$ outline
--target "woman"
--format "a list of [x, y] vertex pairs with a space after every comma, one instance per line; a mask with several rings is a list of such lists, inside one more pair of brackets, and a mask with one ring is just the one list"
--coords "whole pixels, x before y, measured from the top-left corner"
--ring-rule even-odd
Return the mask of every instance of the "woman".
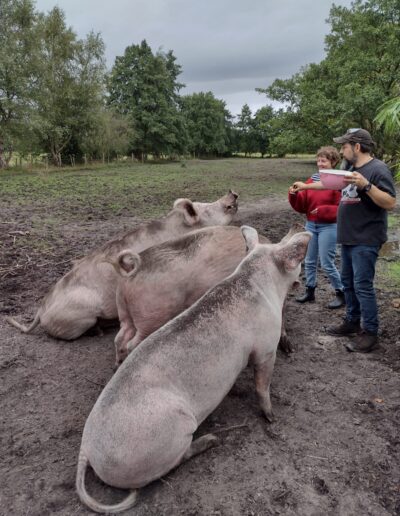
[[[289, 191], [289, 201], [292, 207], [300, 213], [305, 213], [307, 218], [305, 228], [313, 234], [312, 238], [309, 244], [305, 262], [306, 290], [304, 295], [295, 300], [302, 303], [315, 301], [315, 290], [317, 283], [317, 267], [319, 259], [322, 268], [327, 275], [332, 286], [335, 290], [336, 295], [334, 300], [328, 304], [328, 308], [335, 309], [344, 305], [345, 301], [342, 282], [335, 264], [337, 227], [336, 222], [337, 210], [341, 195], [340, 191], [330, 190], [304, 190], [297, 192], [291, 187]], [[340, 160], [340, 156], [337, 150], [331, 146], [321, 147], [317, 153], [317, 163], [318, 169], [334, 169]], [[308, 179], [306, 183], [321, 181], [318, 172]]]

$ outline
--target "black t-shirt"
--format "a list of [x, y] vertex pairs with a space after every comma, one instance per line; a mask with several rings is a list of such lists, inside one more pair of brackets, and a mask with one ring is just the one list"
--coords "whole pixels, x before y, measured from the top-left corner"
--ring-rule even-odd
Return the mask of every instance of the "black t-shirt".
[[[355, 185], [349, 185], [342, 190], [342, 195], [338, 210], [337, 227], [337, 240], [339, 244], [354, 245], [379, 245], [383, 243], [387, 240], [387, 211], [377, 206], [367, 194], [358, 191]], [[386, 164], [375, 158], [359, 168], [353, 168], [353, 170], [363, 175], [369, 182], [390, 195], [396, 198], [396, 193], [393, 180], [391, 173]]]

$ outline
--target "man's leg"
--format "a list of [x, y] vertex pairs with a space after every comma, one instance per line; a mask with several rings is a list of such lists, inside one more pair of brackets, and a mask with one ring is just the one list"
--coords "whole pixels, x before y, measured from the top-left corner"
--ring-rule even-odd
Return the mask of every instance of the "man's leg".
[[351, 351], [366, 353], [371, 351], [378, 346], [378, 337], [377, 337], [379, 325], [378, 316], [378, 310], [375, 291], [373, 284], [374, 280], [376, 263], [378, 256], [380, 246], [361, 246], [355, 246], [353, 257], [354, 285], [356, 295], [360, 303], [363, 331], [353, 341], [346, 344], [346, 348]]
[[369, 333], [377, 335], [379, 326], [378, 317], [378, 310], [374, 285], [375, 270], [380, 246], [360, 246], [354, 246], [353, 255], [353, 263], [354, 285], [355, 293], [360, 305], [362, 322], [363, 329]]
[[354, 279], [353, 274], [352, 254], [354, 246], [342, 245], [341, 256], [341, 277], [344, 289], [346, 301], [346, 315], [344, 321], [339, 325], [334, 325], [326, 327], [326, 331], [329, 335], [340, 336], [347, 336], [356, 334], [361, 331], [360, 322], [361, 311], [359, 302], [356, 296], [353, 284]]

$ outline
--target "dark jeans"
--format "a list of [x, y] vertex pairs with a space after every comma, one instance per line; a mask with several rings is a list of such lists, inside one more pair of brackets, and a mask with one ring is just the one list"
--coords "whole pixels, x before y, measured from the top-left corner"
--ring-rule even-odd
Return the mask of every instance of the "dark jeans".
[[379, 325], [378, 318], [378, 312], [375, 292], [373, 284], [375, 273], [375, 267], [378, 256], [380, 245], [342, 245], [341, 258], [341, 277], [344, 288], [346, 303], [346, 319], [355, 322], [362, 320], [362, 325], [363, 329], [372, 334], [377, 334]]

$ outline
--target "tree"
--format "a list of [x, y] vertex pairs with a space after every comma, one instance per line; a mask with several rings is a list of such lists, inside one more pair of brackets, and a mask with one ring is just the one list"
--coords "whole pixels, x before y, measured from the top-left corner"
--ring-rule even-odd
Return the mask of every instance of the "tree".
[[227, 111], [225, 102], [215, 98], [212, 92], [201, 92], [185, 96], [181, 100], [182, 112], [185, 122], [187, 132], [188, 144], [188, 149], [195, 157], [206, 156], [216, 156], [225, 154], [228, 150], [229, 138], [229, 131], [231, 114]]
[[32, 0], [1, 0], [0, 9], [1, 28], [0, 33], [0, 168], [7, 165], [15, 148], [21, 146], [21, 142], [27, 139], [29, 132], [29, 121], [32, 108], [31, 89], [36, 77], [35, 71], [38, 61], [37, 49], [38, 37], [36, 26], [36, 17]]
[[263, 107], [256, 111], [253, 122], [253, 126], [256, 148], [256, 152], [260, 152], [263, 158], [265, 154], [270, 151], [270, 145], [272, 133], [272, 121], [275, 117], [273, 107], [268, 105]]
[[126, 48], [123, 56], [117, 57], [109, 78], [109, 94], [108, 103], [117, 112], [129, 117], [133, 136], [131, 144], [132, 150], [136, 156], [142, 158], [151, 153], [157, 156], [174, 154], [183, 152], [185, 147], [183, 121], [179, 108], [179, 101], [178, 92], [184, 85], [176, 81], [182, 69], [177, 63], [172, 51], [166, 53], [159, 51], [154, 55], [147, 42], [143, 40], [140, 45], [132, 45]]
[[62, 154], [82, 155], [82, 150], [80, 144], [85, 135], [92, 130], [98, 119], [99, 110], [103, 107], [104, 83], [104, 45], [99, 35], [90, 33], [85, 40], [78, 40], [72, 29], [66, 27], [64, 13], [56, 7], [46, 16], [40, 15], [39, 27], [41, 38], [40, 54], [41, 64], [32, 93], [36, 107], [33, 125], [42, 149], [50, 154], [55, 164], [62, 165]]
[[393, 95], [393, 89], [399, 80], [400, 66], [400, 54], [398, 50], [400, 43], [400, 5], [398, 0], [356, 0], [349, 8], [333, 5], [330, 12], [329, 22], [331, 26], [331, 33], [325, 38], [327, 56], [320, 64], [311, 64], [303, 68], [289, 80], [276, 80], [269, 88], [257, 90], [265, 93], [271, 98], [287, 104], [288, 116], [291, 120], [293, 129], [298, 135], [307, 134], [307, 140], [317, 146], [325, 144], [334, 136], [350, 127], [362, 127], [372, 131], [378, 143], [377, 155], [393, 153], [397, 143], [382, 133], [375, 133], [376, 125], [374, 120], [378, 107]]
[[110, 160], [119, 156], [125, 156], [128, 154], [133, 136], [131, 133], [131, 129], [127, 118], [108, 109], [104, 109], [98, 112], [96, 122], [81, 139], [80, 146], [84, 153], [96, 159]]
[[239, 150], [245, 154], [245, 156], [252, 153], [257, 152], [257, 143], [255, 137], [254, 122], [251, 110], [249, 106], [246, 103], [242, 108], [241, 112], [238, 117], [236, 124], [239, 134]]

